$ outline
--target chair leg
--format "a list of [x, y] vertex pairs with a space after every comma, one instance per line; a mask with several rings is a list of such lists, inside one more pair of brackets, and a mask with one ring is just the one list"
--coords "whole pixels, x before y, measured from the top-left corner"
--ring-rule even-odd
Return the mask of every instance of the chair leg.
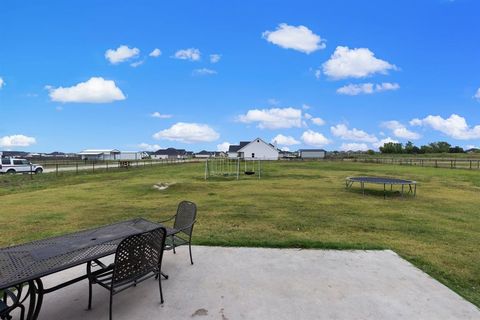
[[174, 240], [174, 236], [172, 236], [172, 241], [173, 253], [176, 254], [175, 245]]
[[161, 282], [161, 276], [158, 277], [159, 288], [160, 294], [160, 299], [162, 305], [164, 303], [163, 294]]
[[191, 247], [191, 243], [189, 240], [189, 250], [191, 265], [195, 264], [193, 262]]

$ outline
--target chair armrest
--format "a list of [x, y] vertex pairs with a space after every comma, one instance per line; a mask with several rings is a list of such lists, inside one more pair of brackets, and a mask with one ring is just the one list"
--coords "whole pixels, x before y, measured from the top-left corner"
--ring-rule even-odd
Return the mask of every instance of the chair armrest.
[[172, 220], [177, 216], [175, 215], [165, 220], [159, 221], [158, 222], [158, 223], [162, 223], [167, 222]]
[[186, 230], [192, 227], [193, 227], [193, 226], [196, 222], [196, 221], [195, 219], [192, 223], [184, 227], [179, 229], [174, 229], [177, 231], [174, 233], [178, 233], [178, 232]]

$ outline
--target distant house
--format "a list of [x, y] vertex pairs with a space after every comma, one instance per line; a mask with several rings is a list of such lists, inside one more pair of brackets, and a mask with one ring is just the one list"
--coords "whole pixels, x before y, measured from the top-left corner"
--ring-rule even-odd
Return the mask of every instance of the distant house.
[[88, 149], [82, 151], [78, 153], [82, 160], [117, 160], [121, 152], [119, 150], [115, 149]]
[[279, 150], [274, 146], [266, 142], [259, 138], [249, 142], [242, 141], [239, 145], [230, 145], [228, 152], [228, 158], [239, 158], [247, 160], [278, 160], [279, 156]]
[[0, 157], [20, 158], [24, 158], [28, 156], [29, 153], [21, 151], [0, 151]]
[[225, 157], [225, 152], [219, 151], [209, 151], [203, 150], [199, 152], [194, 154], [194, 157], [197, 158], [216, 158]]
[[299, 157], [303, 159], [324, 159], [326, 155], [326, 151], [322, 149], [301, 149], [297, 152], [299, 152]]
[[146, 154], [142, 152], [132, 151], [122, 151], [115, 149], [108, 149], [104, 150], [100, 149], [88, 149], [82, 151], [78, 153], [82, 160], [140, 160], [145, 158]]
[[184, 149], [166, 148], [168, 149], [160, 149], [152, 153], [150, 156], [153, 159], [185, 159], [190, 157], [194, 154], [191, 152], [187, 151]]
[[465, 153], [471, 154], [476, 153], [480, 153], [480, 149], [476, 148], [470, 148], [472, 149], [465, 150]]

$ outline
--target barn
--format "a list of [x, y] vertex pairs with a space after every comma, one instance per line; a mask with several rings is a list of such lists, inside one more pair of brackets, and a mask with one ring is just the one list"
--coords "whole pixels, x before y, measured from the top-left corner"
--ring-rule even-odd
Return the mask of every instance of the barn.
[[241, 142], [240, 145], [231, 145], [228, 154], [229, 158], [239, 158], [247, 160], [278, 160], [279, 156], [279, 150], [274, 146], [264, 141], [260, 138], [257, 138], [250, 142]]

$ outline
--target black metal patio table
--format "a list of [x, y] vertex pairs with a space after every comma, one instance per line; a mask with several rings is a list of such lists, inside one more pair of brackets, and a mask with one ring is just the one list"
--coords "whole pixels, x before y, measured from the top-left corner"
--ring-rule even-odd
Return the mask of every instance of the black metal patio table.
[[[29, 305], [27, 315], [28, 320], [37, 319], [42, 303], [44, 294], [52, 292], [87, 278], [87, 274], [50, 288], [44, 288], [41, 278], [85, 263], [94, 261], [100, 263], [99, 259], [114, 253], [121, 240], [131, 235], [155, 229], [162, 225], [140, 218], [125, 221], [87, 230], [0, 249], [0, 291], [15, 287], [18, 292], [25, 292], [25, 296], [18, 300], [23, 302], [29, 299]], [[17, 290], [26, 286], [28, 290]]]

